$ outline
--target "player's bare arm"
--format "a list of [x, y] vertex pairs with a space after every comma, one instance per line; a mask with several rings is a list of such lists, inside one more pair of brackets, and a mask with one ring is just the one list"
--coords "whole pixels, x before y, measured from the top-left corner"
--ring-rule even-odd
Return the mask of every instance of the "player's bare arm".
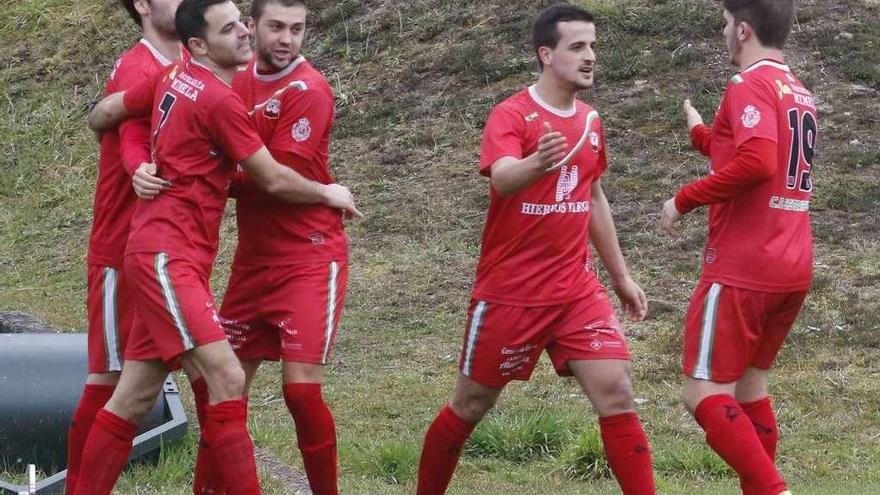
[[541, 177], [559, 161], [565, 156], [567, 139], [558, 132], [552, 130], [549, 123], [544, 122], [544, 133], [538, 141], [538, 149], [532, 154], [522, 159], [516, 159], [512, 157], [502, 157], [491, 166], [491, 185], [502, 197], [518, 193], [532, 184]]
[[597, 180], [592, 184], [591, 217], [589, 227], [589, 237], [595, 249], [611, 278], [612, 287], [620, 300], [629, 321], [641, 321], [646, 317], [648, 307], [646, 296], [642, 289], [632, 279], [620, 248], [609, 204], [601, 186], [601, 181]]
[[110, 95], [104, 98], [93, 108], [89, 114], [87, 122], [90, 129], [96, 132], [102, 132], [117, 125], [130, 115], [124, 104], [124, 97], [125, 91], [121, 91]]
[[356, 208], [354, 198], [349, 189], [339, 184], [324, 184], [307, 179], [288, 167], [283, 166], [273, 159], [266, 147], [262, 147], [252, 155], [241, 162], [247, 172], [264, 190], [289, 202], [298, 203], [322, 204], [342, 210], [348, 218], [364, 216]]

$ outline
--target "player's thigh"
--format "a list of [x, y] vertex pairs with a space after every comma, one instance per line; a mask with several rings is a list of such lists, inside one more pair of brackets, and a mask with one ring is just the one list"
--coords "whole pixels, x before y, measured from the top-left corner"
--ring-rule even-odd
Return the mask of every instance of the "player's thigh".
[[551, 335], [553, 323], [559, 315], [559, 308], [554, 306], [540, 307], [523, 307], [503, 305], [485, 301], [473, 300], [469, 310], [459, 363], [459, 368], [463, 376], [486, 387], [502, 387], [512, 380], [529, 380], [537, 362]]
[[297, 362], [284, 360], [282, 363], [282, 381], [284, 384], [293, 383], [322, 383], [323, 381], [325, 366], [321, 364]]
[[765, 294], [714, 283], [701, 282], [696, 289], [685, 317], [685, 327], [683, 353], [683, 373], [692, 379], [721, 383], [735, 382], [743, 375], [755, 352], [764, 323]]
[[226, 340], [206, 277], [201, 271], [186, 260], [170, 258], [166, 253], [144, 253], [127, 256], [125, 260], [125, 273], [136, 286], [138, 292], [137, 325], [146, 329], [153, 344], [164, 361], [173, 369], [179, 368], [181, 355], [200, 346]]
[[211, 403], [240, 398], [244, 393], [246, 379], [244, 370], [228, 343], [224, 339], [204, 345], [196, 347], [184, 355], [183, 360], [186, 366], [195, 368], [206, 380], [208, 387]]
[[346, 289], [348, 268], [345, 260], [299, 264], [277, 268], [273, 285], [274, 291], [264, 297], [264, 308], [267, 321], [278, 328], [282, 359], [286, 362], [323, 365], [329, 361], [342, 313]]
[[[87, 278], [88, 351], [89, 383], [115, 384], [124, 359], [124, 352], [134, 317], [134, 300], [123, 271], [113, 267], [94, 264], [89, 264]], [[100, 375], [107, 375], [104, 380]]]
[[547, 351], [558, 375], [571, 377], [574, 373], [569, 364], [575, 361], [589, 361], [596, 360], [629, 362], [630, 356], [622, 326], [604, 289], [600, 287], [591, 294], [564, 305], [547, 346]]
[[768, 294], [765, 309], [765, 320], [757, 346], [750, 362], [750, 366], [763, 370], [769, 370], [772, 366], [799, 314], [804, 304], [807, 295], [806, 291], [792, 293]]

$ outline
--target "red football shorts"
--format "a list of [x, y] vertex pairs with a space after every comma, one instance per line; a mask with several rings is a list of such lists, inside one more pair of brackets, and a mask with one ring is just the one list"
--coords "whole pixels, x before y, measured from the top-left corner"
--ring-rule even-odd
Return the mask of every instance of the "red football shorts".
[[227, 337], [239, 358], [243, 360], [275, 360], [319, 364], [327, 364], [332, 348], [343, 306], [348, 273], [346, 260], [277, 266], [250, 266], [234, 265], [220, 313]]
[[170, 257], [166, 252], [154, 253], [133, 253], [124, 258], [124, 270], [137, 295], [137, 309], [133, 328], [125, 355], [126, 359], [143, 361], [161, 359], [172, 369], [179, 369], [182, 355], [196, 347], [226, 339], [219, 320], [206, 274], [188, 261]]
[[121, 371], [125, 350], [134, 318], [134, 300], [127, 279], [121, 271], [111, 267], [89, 263], [88, 267], [87, 286], [88, 346], [88, 373], [104, 373]]
[[689, 377], [721, 383], [728, 383], [738, 380], [749, 366], [765, 370], [771, 367], [805, 300], [808, 291], [785, 293], [769, 293], [750, 290], [701, 281], [696, 288], [686, 316], [683, 352], [683, 371]]
[[546, 350], [558, 375], [571, 376], [567, 363], [572, 360], [616, 359], [629, 360], [629, 352], [620, 322], [604, 289], [600, 289], [588, 296], [562, 305], [530, 307], [507, 306], [484, 301], [472, 300], [459, 365], [460, 372], [474, 381], [488, 387], [501, 387], [513, 380], [528, 380], [542, 351]]

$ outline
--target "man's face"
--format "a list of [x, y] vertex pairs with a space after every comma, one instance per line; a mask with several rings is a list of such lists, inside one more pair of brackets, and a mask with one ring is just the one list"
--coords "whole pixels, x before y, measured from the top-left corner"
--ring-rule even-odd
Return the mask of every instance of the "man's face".
[[551, 49], [547, 47], [544, 59], [545, 70], [551, 70], [557, 78], [570, 84], [576, 90], [588, 89], [593, 86], [596, 63], [596, 55], [594, 51], [596, 40], [596, 31], [594, 23], [582, 21], [560, 22], [556, 26], [560, 37], [556, 47]]
[[268, 65], [280, 70], [285, 68], [300, 55], [305, 32], [307, 9], [301, 5], [286, 7], [278, 3], [268, 3], [253, 28], [257, 54], [263, 64]]
[[731, 64], [738, 66], [743, 46], [738, 34], [739, 28], [732, 14], [725, 9], [723, 15], [726, 22], [725, 27], [723, 31], [723, 35], [728, 52]]
[[252, 55], [249, 40], [249, 32], [247, 28], [241, 21], [240, 11], [232, 1], [210, 6], [205, 13], [206, 24], [204, 46], [210, 59], [219, 66], [225, 68], [231, 68], [248, 63]]
[[174, 19], [177, 9], [182, 0], [151, 0], [143, 2], [147, 4], [149, 10], [149, 14], [147, 19], [150, 24], [160, 33], [167, 36], [172, 36], [176, 34]]

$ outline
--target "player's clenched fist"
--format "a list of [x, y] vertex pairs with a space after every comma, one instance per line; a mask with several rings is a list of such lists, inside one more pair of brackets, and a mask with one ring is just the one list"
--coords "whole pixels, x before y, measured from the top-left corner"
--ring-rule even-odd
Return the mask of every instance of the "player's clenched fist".
[[157, 166], [153, 163], [142, 163], [135, 172], [132, 177], [132, 185], [137, 196], [148, 201], [154, 198], [163, 191], [169, 188], [171, 183], [157, 176]]
[[332, 183], [324, 186], [325, 205], [343, 210], [344, 217], [349, 219], [354, 218], [359, 218], [363, 217], [362, 213], [355, 207], [355, 200], [353, 195], [348, 188], [339, 184]]
[[538, 147], [536, 152], [539, 163], [543, 169], [552, 169], [555, 163], [564, 158], [566, 150], [566, 139], [559, 131], [553, 131], [549, 123], [544, 121], [543, 127], [544, 133], [538, 140]]

